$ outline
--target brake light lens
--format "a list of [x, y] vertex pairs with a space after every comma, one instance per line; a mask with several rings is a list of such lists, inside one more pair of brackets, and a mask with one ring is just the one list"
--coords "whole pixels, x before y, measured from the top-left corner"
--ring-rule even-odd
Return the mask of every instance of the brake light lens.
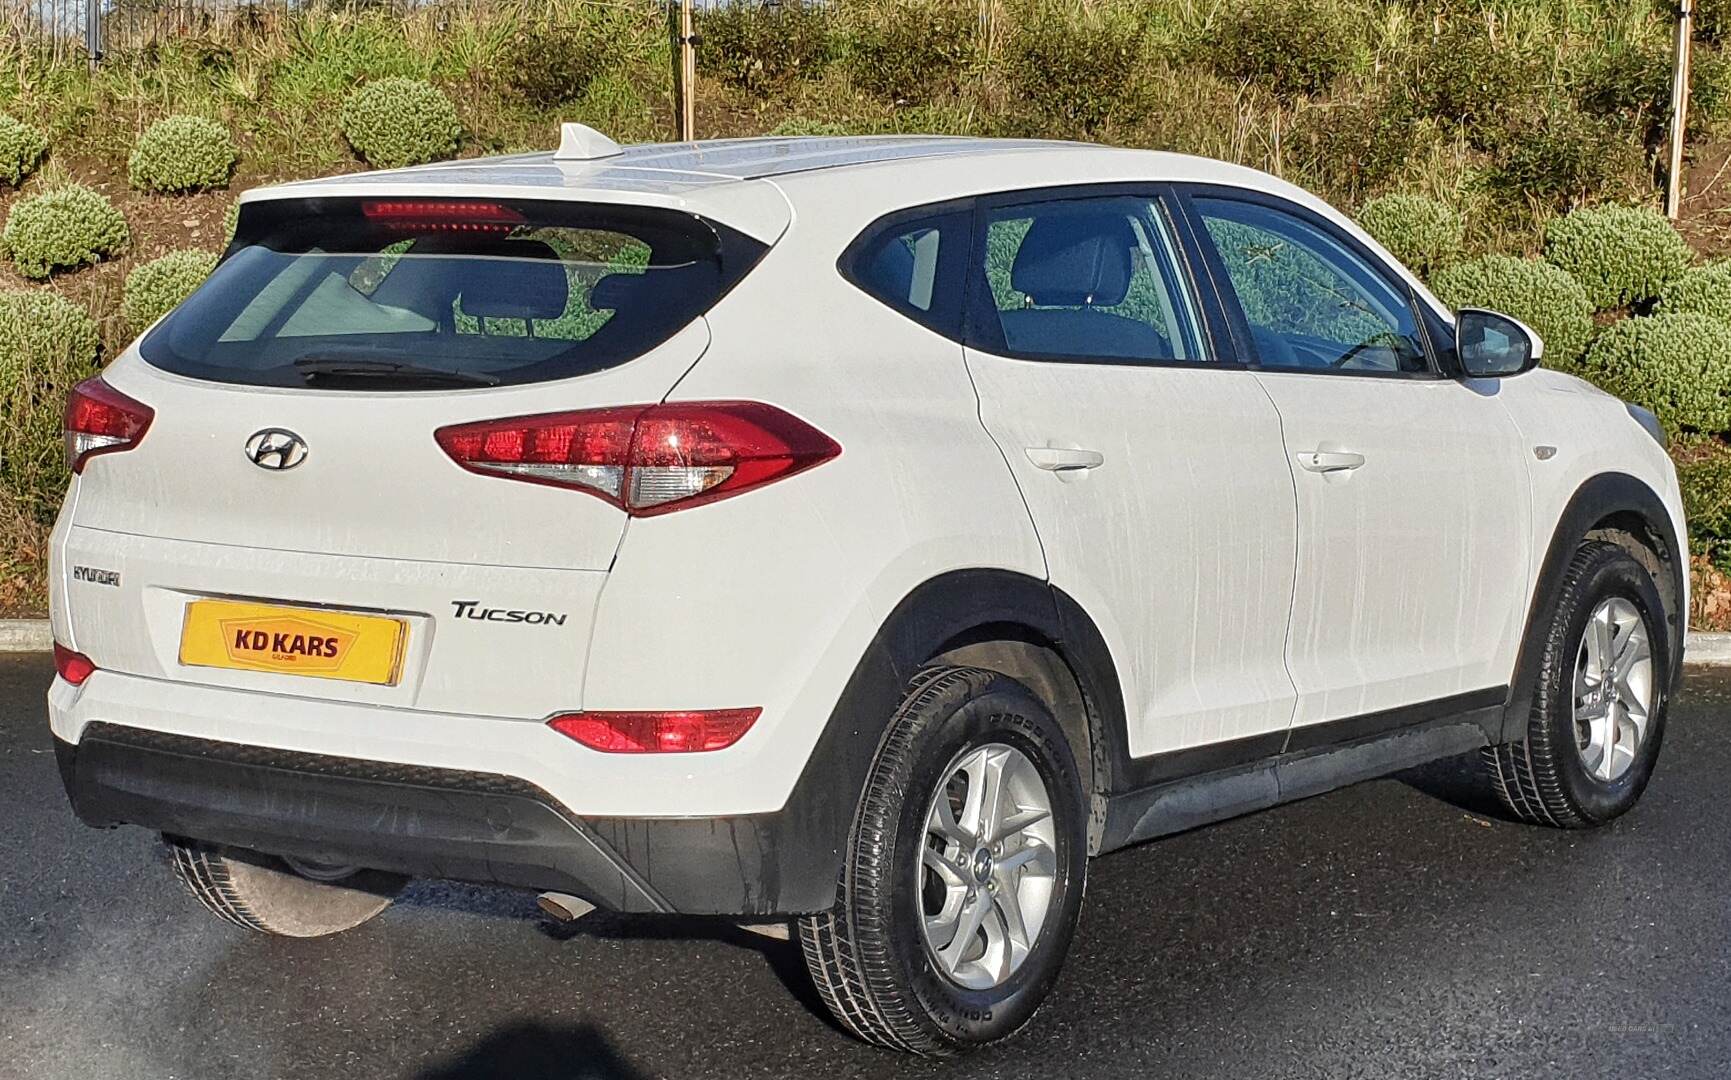
[[67, 464], [72, 473], [80, 473], [86, 461], [96, 455], [133, 449], [144, 436], [154, 416], [151, 408], [114, 389], [98, 376], [83, 381], [74, 387], [68, 399], [64, 416], [64, 435]]
[[57, 672], [62, 679], [74, 686], [80, 686], [98, 669], [89, 658], [54, 641], [53, 652]]
[[437, 442], [453, 460], [468, 471], [585, 491], [641, 518], [716, 501], [802, 472], [839, 455], [842, 447], [814, 427], [774, 406], [752, 401], [714, 401], [630, 406], [521, 417], [443, 427], [434, 432]]
[[498, 203], [463, 200], [367, 200], [362, 203], [363, 216], [375, 224], [421, 232], [443, 232], [503, 234], [526, 222], [525, 216], [513, 208]]
[[556, 731], [592, 749], [612, 753], [683, 753], [719, 750], [734, 744], [749, 730], [762, 711], [757, 708], [698, 711], [649, 712], [578, 712], [554, 717], [547, 723]]

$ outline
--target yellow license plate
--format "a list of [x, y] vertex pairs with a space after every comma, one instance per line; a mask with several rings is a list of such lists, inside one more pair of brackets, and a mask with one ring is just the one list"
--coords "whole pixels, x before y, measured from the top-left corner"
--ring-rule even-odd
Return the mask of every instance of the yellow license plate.
[[389, 617], [219, 600], [201, 600], [187, 604], [178, 660], [184, 665], [269, 672], [394, 686], [399, 679], [408, 631], [403, 620]]

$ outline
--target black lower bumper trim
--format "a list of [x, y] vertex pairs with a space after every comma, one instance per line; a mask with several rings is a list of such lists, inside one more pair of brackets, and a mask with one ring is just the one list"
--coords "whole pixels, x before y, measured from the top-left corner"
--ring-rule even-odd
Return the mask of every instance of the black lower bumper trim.
[[133, 824], [174, 835], [330, 863], [354, 865], [409, 874], [568, 892], [614, 911], [757, 915], [792, 913], [776, 882], [778, 815], [694, 820], [584, 818], [573, 814], [541, 788], [511, 777], [283, 751], [92, 722], [77, 745], [56, 741], [61, 771], [78, 816], [91, 825]]

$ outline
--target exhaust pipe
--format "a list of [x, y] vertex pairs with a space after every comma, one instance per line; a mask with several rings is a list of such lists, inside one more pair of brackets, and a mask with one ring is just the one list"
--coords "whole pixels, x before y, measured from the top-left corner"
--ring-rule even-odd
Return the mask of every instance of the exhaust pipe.
[[580, 898], [567, 894], [555, 892], [542, 892], [537, 899], [537, 906], [544, 912], [558, 921], [568, 923], [576, 920], [595, 910], [595, 905]]

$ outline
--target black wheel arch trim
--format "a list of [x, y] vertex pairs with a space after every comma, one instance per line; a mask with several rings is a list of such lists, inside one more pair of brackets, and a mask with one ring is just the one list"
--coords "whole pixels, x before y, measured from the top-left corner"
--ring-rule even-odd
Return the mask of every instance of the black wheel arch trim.
[[1687, 618], [1682, 599], [1689, 569], [1680, 531], [1661, 499], [1648, 484], [1626, 473], [1598, 473], [1580, 485], [1561, 513], [1544, 557], [1529, 602], [1504, 720], [1503, 741], [1518, 741], [1525, 734], [1542, 661], [1544, 635], [1540, 627], [1555, 607], [1573, 553], [1594, 529], [1619, 516], [1633, 516], [1645, 524], [1646, 540], [1672, 579], [1654, 583], [1666, 605], [1664, 691], [1667, 696], [1676, 688], [1681, 674]]
[[1115, 666], [1102, 636], [1080, 606], [1065, 594], [1039, 578], [1004, 569], [964, 569], [944, 573], [917, 586], [897, 604], [873, 638], [848, 681], [783, 810], [781, 875], [783, 910], [815, 913], [832, 906], [849, 830], [881, 737], [913, 676], [929, 662], [961, 644], [999, 637], [1027, 640], [1060, 656], [1078, 685], [1087, 709], [1094, 789], [1110, 784], [1124, 766], [1124, 706]]

